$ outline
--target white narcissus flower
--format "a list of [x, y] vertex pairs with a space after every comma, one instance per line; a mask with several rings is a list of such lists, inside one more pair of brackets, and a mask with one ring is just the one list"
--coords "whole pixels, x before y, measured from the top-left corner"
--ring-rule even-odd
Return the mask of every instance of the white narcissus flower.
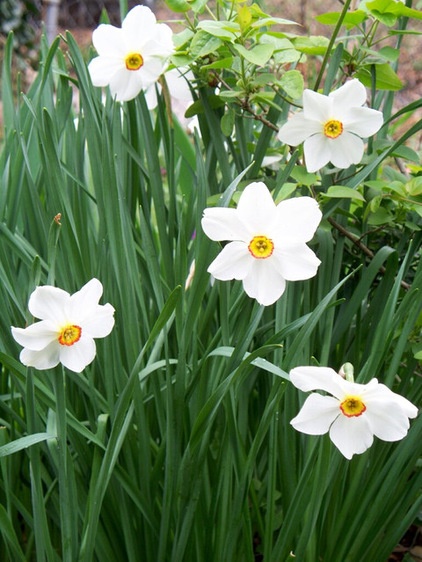
[[366, 90], [362, 83], [356, 79], [352, 79], [327, 96], [308, 89], [303, 92], [303, 111], [295, 114], [281, 127], [277, 135], [280, 141], [289, 145], [294, 146], [304, 143], [305, 164], [308, 172], [315, 172], [330, 162], [336, 167], [344, 169], [361, 161], [364, 153], [364, 143], [362, 139], [374, 135], [381, 127], [383, 123], [383, 116], [381, 112], [364, 106], [367, 97]]
[[215, 278], [221, 280], [242, 279], [244, 289], [249, 296], [256, 299], [261, 305], [270, 305], [280, 298], [285, 289], [286, 281], [307, 280], [316, 274], [320, 261], [306, 243], [311, 240], [320, 222], [322, 214], [316, 201], [309, 197], [299, 197], [283, 201], [276, 205], [266, 185], [261, 182], [253, 182], [246, 187], [240, 197], [237, 209], [216, 207], [205, 209], [201, 224], [206, 235], [214, 241], [229, 241], [207, 270]]
[[101, 24], [93, 33], [93, 44], [99, 55], [89, 63], [88, 68], [94, 86], [102, 87], [109, 86], [112, 95], [119, 101], [128, 101], [136, 97], [141, 90], [147, 90], [150, 85], [156, 82], [161, 74], [165, 71], [168, 59], [174, 51], [174, 47], [171, 28], [165, 24], [157, 23], [154, 13], [147, 6], [135, 6], [125, 17], [120, 28], [107, 24]]
[[330, 367], [295, 367], [290, 373], [290, 380], [296, 387], [305, 392], [316, 390], [328, 392], [331, 396], [313, 393], [308, 396], [298, 415], [290, 423], [297, 430], [310, 435], [321, 435], [329, 432], [329, 437], [334, 444], [347, 459], [351, 459], [354, 454], [361, 454], [372, 445], [374, 436], [388, 442], [398, 441], [406, 437], [409, 427], [409, 419], [417, 416], [418, 410], [409, 400], [394, 392], [374, 378], [368, 384], [361, 384], [345, 380]]
[[[191, 70], [186, 67], [181, 68], [174, 68], [165, 72], [164, 76], [167, 83], [168, 90], [171, 97], [172, 108], [176, 115], [183, 117], [186, 110], [193, 102], [192, 94], [188, 84], [194, 80], [194, 76]], [[158, 103], [155, 84], [148, 88], [145, 94], [149, 110], [155, 109]], [[161, 85], [157, 83], [157, 88], [160, 93], [162, 89]]]
[[28, 309], [33, 316], [41, 320], [25, 328], [12, 327], [12, 334], [15, 340], [24, 347], [20, 354], [20, 361], [25, 365], [41, 370], [52, 368], [61, 363], [70, 370], [79, 373], [95, 359], [96, 349], [94, 338], [105, 338], [111, 331], [114, 325], [114, 308], [111, 304], [99, 305], [98, 303], [103, 291], [102, 283], [94, 277], [77, 292], [71, 295], [62, 289], [49, 285], [37, 287], [31, 295], [28, 304]]

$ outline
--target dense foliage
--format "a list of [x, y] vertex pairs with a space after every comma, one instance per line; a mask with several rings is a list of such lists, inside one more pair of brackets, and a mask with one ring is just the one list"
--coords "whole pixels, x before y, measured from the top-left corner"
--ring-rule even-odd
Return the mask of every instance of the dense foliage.
[[[194, 73], [189, 83], [193, 99], [185, 115], [198, 121], [190, 133], [171, 110], [171, 89], [161, 77], [156, 109], [150, 109], [144, 91], [119, 104], [108, 90], [93, 86], [86, 59], [71, 34], [49, 46], [42, 42], [40, 70], [29, 90], [16, 101], [12, 76], [13, 36], [8, 37], [3, 67], [4, 140], [0, 156], [0, 395], [0, 553], [3, 561], [214, 562], [278, 562], [296, 559], [301, 562], [385, 562], [403, 534], [417, 518], [422, 504], [421, 416], [411, 420], [408, 435], [397, 443], [377, 439], [365, 452], [347, 460], [326, 436], [304, 435], [290, 425], [307, 397], [290, 383], [289, 371], [299, 366], [327, 366], [338, 372], [344, 363], [353, 363], [356, 382], [366, 385], [373, 377], [420, 408], [421, 397], [422, 262], [422, 172], [418, 142], [422, 99], [401, 106], [396, 95], [404, 87], [399, 58], [412, 22], [422, 18], [410, 1], [368, 0], [352, 11], [347, 0], [340, 11], [318, 17], [331, 30], [330, 38], [299, 35], [294, 24], [268, 14], [257, 4], [218, 0], [212, 12], [204, 0], [168, 0], [169, 7], [185, 18], [185, 29], [174, 36], [175, 49], [168, 66]], [[264, 182], [276, 204], [300, 197], [313, 197], [322, 212], [322, 220], [309, 246], [321, 262], [315, 276], [288, 282], [277, 303], [264, 307], [245, 293], [241, 280], [212, 280], [207, 269], [225, 245], [209, 239], [200, 224], [206, 208], [237, 209], [247, 184]], [[80, 374], [60, 366], [43, 370], [23, 366], [11, 329], [33, 324], [27, 301], [37, 286], [52, 285], [73, 294], [94, 277], [105, 287], [101, 302], [113, 304], [116, 325], [108, 337], [96, 341], [96, 357]], [[382, 112], [384, 125], [368, 140], [362, 161], [342, 169], [329, 164], [309, 173], [301, 144], [294, 148], [279, 141], [278, 131], [301, 108], [305, 89], [327, 95], [354, 77], [366, 86], [368, 107]], [[386, 412], [385, 424], [394, 423], [396, 413], [393, 407]]]

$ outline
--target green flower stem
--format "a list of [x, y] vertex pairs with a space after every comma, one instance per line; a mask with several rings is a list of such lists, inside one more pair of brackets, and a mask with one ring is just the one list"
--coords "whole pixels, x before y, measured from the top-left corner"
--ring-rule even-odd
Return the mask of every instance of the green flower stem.
[[351, 3], [351, 0], [346, 0], [344, 4], [343, 8], [337, 23], [332, 35], [330, 41], [319, 72], [314, 86], [314, 91], [317, 91], [320, 85], [324, 73], [327, 65], [331, 56], [331, 52], [335, 42], [338, 36], [344, 19], [347, 13]]
[[56, 399], [56, 416], [57, 438], [58, 468], [59, 491], [60, 497], [60, 512], [62, 547], [62, 558], [63, 562], [71, 562], [75, 559], [72, 550], [72, 519], [74, 512], [71, 498], [69, 480], [69, 471], [67, 445], [66, 410], [65, 379], [64, 368], [54, 370], [54, 387]]
[[[28, 448], [28, 452], [30, 463], [31, 495], [34, 525], [34, 531], [36, 554], [37, 560], [44, 560], [51, 562], [56, 559], [51, 542], [46, 513], [42, 480], [42, 473], [43, 467], [40, 455], [40, 446], [33, 446]], [[37, 426], [37, 413], [36, 415], [37, 403], [34, 390], [33, 369], [27, 369], [26, 386], [25, 392], [26, 396], [27, 424], [28, 434], [36, 433], [39, 429]]]
[[48, 275], [47, 284], [54, 285], [55, 279], [55, 269], [57, 250], [58, 240], [60, 235], [61, 227], [60, 219], [62, 214], [58, 213], [54, 218], [49, 229], [47, 246], [48, 254]]

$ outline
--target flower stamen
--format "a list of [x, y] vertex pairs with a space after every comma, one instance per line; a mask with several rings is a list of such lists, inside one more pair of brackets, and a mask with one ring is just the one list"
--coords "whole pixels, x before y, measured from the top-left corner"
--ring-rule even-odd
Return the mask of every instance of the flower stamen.
[[76, 343], [81, 338], [82, 328], [76, 325], [65, 325], [61, 330], [59, 334], [58, 340], [61, 345], [70, 346]]
[[324, 135], [328, 137], [329, 138], [334, 139], [338, 137], [342, 134], [343, 130], [343, 123], [337, 120], [330, 120], [326, 122], [325, 121], [323, 128]]
[[139, 53], [131, 53], [126, 56], [125, 61], [126, 69], [129, 70], [134, 71], [138, 70], [143, 66], [144, 62], [142, 55]]
[[366, 409], [366, 407], [361, 398], [358, 396], [348, 395], [340, 404], [340, 408], [343, 414], [347, 417], [357, 417], [364, 413]]
[[258, 235], [253, 238], [249, 244], [248, 249], [251, 254], [254, 258], [261, 259], [265, 259], [271, 256], [274, 249], [274, 245], [272, 240], [267, 237], [263, 235]]

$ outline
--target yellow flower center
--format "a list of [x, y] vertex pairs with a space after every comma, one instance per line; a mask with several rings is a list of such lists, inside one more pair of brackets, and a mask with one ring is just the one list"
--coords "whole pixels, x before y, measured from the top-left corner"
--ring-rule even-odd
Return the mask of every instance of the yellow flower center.
[[324, 125], [323, 130], [326, 137], [334, 139], [338, 137], [342, 134], [343, 130], [343, 125], [340, 121], [336, 120], [328, 120]]
[[249, 251], [254, 258], [260, 259], [264, 259], [269, 257], [273, 253], [274, 247], [272, 240], [265, 236], [261, 235], [254, 237], [250, 242], [248, 247]]
[[130, 54], [126, 56], [125, 61], [126, 68], [129, 70], [135, 71], [140, 69], [143, 65], [144, 61], [143, 62], [143, 58], [140, 53], [130, 53]]
[[348, 417], [357, 417], [361, 415], [366, 409], [366, 407], [362, 400], [359, 396], [355, 396], [349, 395], [341, 402], [340, 407], [343, 414]]
[[61, 330], [59, 334], [58, 340], [61, 345], [70, 346], [79, 341], [82, 332], [82, 328], [76, 325], [69, 325], [64, 326]]

